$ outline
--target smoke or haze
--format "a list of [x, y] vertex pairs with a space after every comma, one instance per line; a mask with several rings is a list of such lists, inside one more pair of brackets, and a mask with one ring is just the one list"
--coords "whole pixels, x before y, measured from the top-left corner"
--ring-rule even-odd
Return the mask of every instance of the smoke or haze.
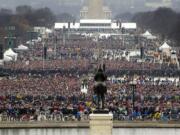
[[[50, 8], [57, 14], [64, 12], [67, 12], [72, 14], [76, 16], [79, 14], [79, 11], [82, 6], [87, 0], [0, 0], [0, 8], [6, 8], [15, 9], [16, 6], [21, 5], [30, 5], [34, 8], [44, 7], [48, 7]], [[133, 12], [142, 11], [153, 10], [160, 6], [165, 6], [170, 7], [174, 9], [179, 11], [180, 9], [180, 0], [104, 0], [107, 6], [108, 5], [112, 10], [114, 15], [125, 12]]]

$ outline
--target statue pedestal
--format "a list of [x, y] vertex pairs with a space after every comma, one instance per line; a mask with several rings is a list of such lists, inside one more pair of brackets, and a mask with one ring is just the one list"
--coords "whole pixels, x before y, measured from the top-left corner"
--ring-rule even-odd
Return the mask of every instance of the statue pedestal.
[[90, 135], [112, 135], [113, 121], [113, 115], [111, 114], [91, 114], [90, 117]]

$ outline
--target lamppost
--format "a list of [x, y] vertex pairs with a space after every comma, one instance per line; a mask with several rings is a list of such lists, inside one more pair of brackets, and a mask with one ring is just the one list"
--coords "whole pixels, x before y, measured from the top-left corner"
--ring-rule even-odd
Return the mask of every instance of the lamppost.
[[132, 93], [132, 107], [134, 113], [135, 101], [135, 96], [136, 84], [137, 84], [135, 80], [134, 80], [130, 82], [130, 86]]

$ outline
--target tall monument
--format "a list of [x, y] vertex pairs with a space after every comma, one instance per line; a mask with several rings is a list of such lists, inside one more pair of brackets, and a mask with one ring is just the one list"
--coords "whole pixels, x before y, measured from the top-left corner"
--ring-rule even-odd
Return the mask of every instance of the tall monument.
[[88, 19], [104, 19], [103, 6], [103, 1], [101, 0], [89, 0], [88, 3]]
[[103, 0], [88, 0], [88, 1], [86, 5], [86, 6], [83, 7], [80, 12], [80, 18], [83, 19], [111, 19], [111, 10], [106, 6], [104, 6], [104, 4]]

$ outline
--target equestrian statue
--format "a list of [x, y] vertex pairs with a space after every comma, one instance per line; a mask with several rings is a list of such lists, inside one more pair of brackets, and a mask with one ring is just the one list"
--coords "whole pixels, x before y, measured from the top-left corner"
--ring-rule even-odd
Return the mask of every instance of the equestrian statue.
[[105, 73], [105, 66], [103, 63], [103, 68], [100, 66], [102, 65], [100, 65], [98, 70], [94, 77], [95, 84], [94, 87], [94, 92], [97, 96], [97, 109], [104, 110], [105, 94], [107, 93], [107, 89], [106, 85], [107, 77]]

